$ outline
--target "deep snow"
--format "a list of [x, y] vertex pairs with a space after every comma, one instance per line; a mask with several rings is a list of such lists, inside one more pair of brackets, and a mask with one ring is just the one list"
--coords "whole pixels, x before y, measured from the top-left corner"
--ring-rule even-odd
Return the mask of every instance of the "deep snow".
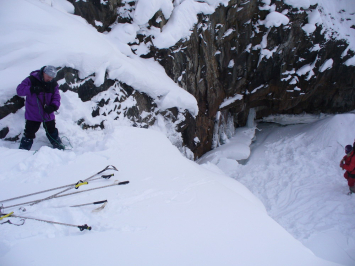
[[[43, 145], [36, 153], [18, 150], [16, 144], [6, 147], [4, 141], [0, 141], [1, 199], [5, 199], [66, 184], [70, 184], [90, 176], [108, 165], [115, 165], [120, 171], [112, 178], [121, 181], [129, 180], [130, 184], [49, 200], [33, 206], [25, 206], [25, 213], [16, 208], [4, 209], [20, 215], [80, 225], [85, 223], [93, 227], [92, 231], [80, 231], [74, 228], [28, 220], [23, 226], [1, 224], [1, 265], [98, 265], [177, 265], [335, 265], [317, 258], [266, 214], [265, 207], [243, 185], [222, 173], [217, 167], [210, 163], [201, 166], [183, 157], [164, 135], [153, 130], [111, 125], [109, 129], [101, 131], [87, 131], [77, 130], [75, 135], [70, 135], [70, 141], [77, 143], [71, 151], [54, 150], [46, 146], [44, 133], [35, 140]], [[74, 209], [67, 206], [96, 201], [106, 199], [110, 203], [99, 213], [92, 213], [93, 205]], [[89, 182], [87, 188], [104, 185], [114, 181], [101, 180]], [[63, 134], [70, 130], [70, 121], [61, 125]], [[11, 218], [12, 223], [20, 219]], [[14, 202], [24, 202], [23, 198]]]
[[[354, 133], [355, 114], [351, 113], [333, 116], [312, 116], [308, 115], [298, 116], [280, 116], [270, 117], [264, 120], [280, 123], [276, 124], [265, 123], [260, 124], [256, 127], [239, 129], [237, 135], [244, 134], [244, 145], [241, 137], [233, 138], [226, 144], [206, 154], [199, 162], [204, 163], [209, 161], [215, 164], [227, 174], [242, 183], [249, 189], [262, 201], [271, 217], [318, 256], [345, 265], [355, 265], [355, 226], [354, 222], [355, 208], [355, 197], [347, 195], [348, 189], [347, 182], [343, 176], [344, 171], [340, 169], [339, 162], [345, 154], [344, 147], [354, 141]], [[255, 140], [251, 146], [251, 154], [249, 158], [247, 153], [241, 153], [254, 136], [249, 132], [256, 130]], [[302, 123], [295, 125], [290, 125], [290, 123]], [[235, 162], [240, 159], [240, 163]]]
[[347, 144], [352, 144], [355, 137], [353, 125], [355, 121], [355, 114], [345, 114], [325, 118], [324, 120], [307, 125], [298, 125], [279, 128], [259, 127], [264, 131], [257, 135], [257, 140], [252, 150], [252, 155], [247, 163], [234, 177], [245, 185], [262, 200], [270, 216], [319, 256], [346, 265], [355, 265], [355, 197], [347, 195], [348, 189], [347, 182], [343, 176], [344, 171], [339, 168], [340, 159], [345, 155], [344, 148]]

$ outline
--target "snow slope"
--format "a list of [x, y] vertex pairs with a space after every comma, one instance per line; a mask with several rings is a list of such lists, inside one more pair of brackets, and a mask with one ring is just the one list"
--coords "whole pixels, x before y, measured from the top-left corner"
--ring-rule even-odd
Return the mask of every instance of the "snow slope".
[[354, 223], [355, 207], [355, 197], [345, 195], [348, 191], [347, 181], [343, 177], [343, 172], [338, 165], [344, 154], [344, 146], [353, 143], [355, 114], [345, 114], [329, 117], [312, 124], [289, 126], [285, 128], [265, 128], [265, 132], [261, 132], [247, 164], [241, 168], [235, 178], [243, 183], [256, 195], [261, 199], [271, 216], [282, 226], [319, 256], [346, 265], [355, 265], [355, 227]]
[[[113, 126], [110, 130], [78, 132], [70, 139], [81, 139], [80, 145], [72, 151], [61, 151], [42, 146], [37, 153], [19, 150], [16, 146], [7, 148], [0, 141], [0, 164], [1, 200], [66, 184], [70, 184], [90, 176], [108, 165], [115, 165], [119, 170], [113, 178], [121, 181], [130, 180], [129, 185], [107, 188], [51, 200], [32, 206], [26, 206], [26, 212], [19, 211], [17, 207], [6, 209], [20, 215], [80, 225], [85, 223], [93, 227], [92, 231], [80, 231], [76, 228], [50, 224], [29, 220], [22, 226], [1, 224], [1, 249], [0, 265], [89, 265], [211, 265], [336, 265], [318, 258], [267, 215], [264, 206], [240, 183], [226, 176], [212, 164], [201, 166], [183, 157], [164, 135], [156, 131], [122, 126]], [[96, 201], [105, 199], [109, 202], [105, 209], [97, 213], [90, 212], [95, 206], [72, 208], [67, 206]], [[90, 181], [87, 187], [82, 186], [80, 190], [112, 183], [113, 180]], [[11, 222], [20, 222], [16, 218], [11, 218]], [[23, 199], [11, 203], [23, 202]]]
[[[312, 250], [317, 256], [348, 266], [355, 265], [355, 227], [354, 223], [355, 207], [355, 197], [346, 194], [349, 190], [339, 163], [344, 155], [344, 147], [354, 142], [355, 120], [355, 113], [332, 116], [281, 116], [271, 117], [264, 120], [285, 124], [301, 122], [304, 124], [281, 126], [274, 124], [259, 124], [256, 131], [256, 140], [251, 146], [251, 154], [249, 158], [247, 152], [245, 157], [241, 158], [241, 153], [250, 142], [250, 138], [244, 137], [244, 143], [233, 141], [234, 138], [228, 143], [208, 153], [200, 159], [200, 163], [212, 162], [227, 174], [239, 181], [251, 190], [264, 204], [269, 214], [273, 218], [297, 239]], [[255, 128], [238, 130], [237, 134], [244, 132], [245, 136]], [[242, 163], [237, 163], [235, 159], [248, 159]]]

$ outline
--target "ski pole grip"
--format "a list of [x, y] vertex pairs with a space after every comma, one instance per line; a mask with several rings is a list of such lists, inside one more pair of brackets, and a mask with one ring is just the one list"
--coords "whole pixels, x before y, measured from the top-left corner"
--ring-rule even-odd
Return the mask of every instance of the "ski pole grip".
[[105, 200], [101, 201], [93, 202], [93, 204], [101, 204], [107, 202], [107, 200]]
[[88, 224], [85, 224], [77, 227], [81, 230], [80, 231], [86, 230], [84, 229], [91, 230], [92, 228], [93, 227], [86, 225]]
[[108, 175], [102, 175], [101, 177], [105, 179], [108, 179], [112, 177], [113, 175], [114, 177], [114, 174], [110, 174]]
[[122, 181], [124, 182], [119, 182], [118, 185], [124, 185], [129, 183], [129, 181]]

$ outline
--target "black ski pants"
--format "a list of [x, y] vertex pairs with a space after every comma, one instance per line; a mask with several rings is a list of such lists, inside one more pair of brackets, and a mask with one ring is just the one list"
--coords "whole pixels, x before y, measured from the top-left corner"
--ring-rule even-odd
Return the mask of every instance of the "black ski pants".
[[[34, 139], [35, 137], [36, 132], [38, 131], [42, 122], [26, 120], [24, 134], [26, 138]], [[55, 132], [56, 130], [55, 124], [55, 120], [50, 120], [52, 121], [43, 122], [43, 126], [46, 130], [46, 132], [50, 134]]]

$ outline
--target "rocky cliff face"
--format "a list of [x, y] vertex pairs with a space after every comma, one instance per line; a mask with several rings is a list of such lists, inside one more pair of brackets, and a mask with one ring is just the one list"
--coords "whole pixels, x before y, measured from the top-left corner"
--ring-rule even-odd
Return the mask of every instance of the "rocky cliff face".
[[[322, 26], [318, 26], [314, 33], [308, 36], [302, 28], [307, 22], [307, 13], [311, 10], [297, 10], [278, 1], [273, 1], [279, 13], [287, 11], [287, 16], [290, 20], [288, 24], [268, 28], [259, 22], [266, 19], [268, 11], [259, 9], [264, 5], [257, 0], [245, 1], [232, 0], [227, 7], [220, 6], [212, 16], [201, 16], [189, 40], [180, 42], [169, 49], [155, 52], [155, 57], [165, 68], [168, 75], [198, 99], [200, 111], [194, 125], [196, 135], [201, 141], [200, 145], [192, 148], [196, 156], [200, 156], [217, 144], [227, 135], [231, 119], [236, 127], [245, 125], [250, 108], [255, 108], [257, 120], [272, 114], [297, 114], [305, 112], [310, 113], [333, 113], [353, 110], [355, 106], [355, 80], [353, 75], [355, 67], [343, 64], [355, 54], [351, 50], [342, 56], [348, 45], [344, 41], [326, 40], [322, 31]], [[240, 100], [236, 100], [221, 106], [225, 99], [240, 94]], [[329, 60], [333, 60], [332, 68], [324, 70], [324, 64]], [[217, 140], [213, 141], [213, 134], [218, 135]]]
[[[219, 6], [212, 15], [200, 15], [190, 37], [180, 41], [172, 47], [160, 50], [154, 47], [154, 38], [140, 34], [132, 45], [143, 42], [151, 43], [150, 52], [141, 56], [147, 58], [154, 57], [165, 69], [167, 74], [183, 88], [196, 97], [199, 107], [199, 115], [195, 118], [188, 113], [181, 114], [177, 109], [158, 112], [153, 99], [116, 80], [106, 80], [104, 84], [97, 89], [91, 79], [80, 80], [75, 69], [63, 68], [57, 78], [65, 80], [60, 89], [76, 91], [83, 101], [89, 101], [99, 93], [114, 87], [117, 91], [112, 99], [101, 98], [92, 112], [92, 116], [102, 116], [103, 121], [109, 113], [116, 112], [118, 117], [122, 114], [131, 120], [134, 126], [148, 127], [154, 124], [158, 116], [163, 117], [166, 125], [174, 132], [171, 141], [186, 153], [186, 147], [194, 153], [188, 156], [196, 158], [213, 148], [223, 143], [225, 139], [231, 137], [236, 127], [245, 126], [251, 109], [257, 120], [272, 114], [329, 113], [345, 112], [355, 109], [355, 66], [346, 66], [345, 62], [354, 55], [345, 41], [325, 37], [327, 33], [320, 24], [309, 34], [303, 28], [308, 22], [308, 15], [318, 7], [314, 6], [306, 10], [293, 8], [280, 1], [273, 1], [268, 5], [256, 0], [230, 0], [228, 6]], [[111, 23], [131, 23], [136, 1], [106, 0], [93, 0], [81, 1], [69, 0], [75, 5], [75, 14], [82, 16], [100, 32], [109, 31]], [[167, 21], [159, 10], [149, 22], [147, 27], [162, 28]], [[268, 25], [268, 15], [272, 12], [273, 8], [280, 14], [287, 14], [288, 21], [282, 20], [278, 24]], [[77, 121], [83, 128], [103, 126], [103, 125], [89, 125], [82, 121]], [[135, 104], [131, 106], [122, 103], [130, 96]], [[4, 105], [0, 111], [15, 112]], [[23, 103], [17, 99], [13, 99], [20, 108]], [[355, 14], [349, 14], [349, 19], [355, 20]], [[6, 128], [0, 135], [6, 135]]]

